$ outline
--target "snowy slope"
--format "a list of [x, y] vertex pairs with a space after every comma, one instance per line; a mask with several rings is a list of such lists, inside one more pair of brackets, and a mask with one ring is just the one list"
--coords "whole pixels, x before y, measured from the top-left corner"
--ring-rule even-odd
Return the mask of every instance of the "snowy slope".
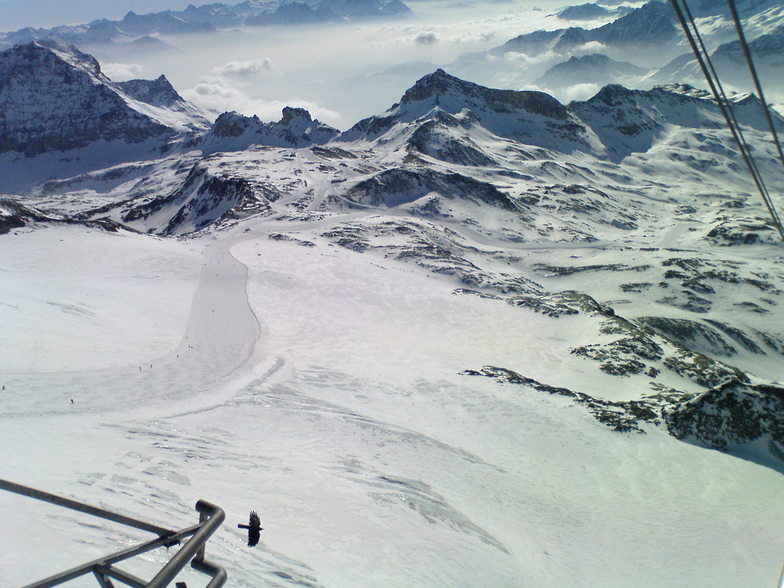
[[[39, 183], [27, 193], [0, 200], [0, 321], [9, 327], [0, 335], [0, 456], [6, 477], [172, 526], [195, 523], [194, 501], [203, 497], [227, 508], [228, 520], [208, 547], [208, 556], [228, 568], [231, 586], [558, 586], [649, 587], [773, 585], [780, 574], [784, 501], [781, 418], [783, 329], [776, 319], [784, 302], [783, 249], [735, 156], [714, 105], [700, 92], [683, 86], [636, 92], [610, 85], [589, 101], [564, 105], [544, 93], [485, 89], [438, 71], [419, 80], [393, 107], [323, 144], [256, 146], [236, 151], [178, 153]], [[2, 495], [0, 513], [22, 532], [0, 551], [0, 584], [19, 585], [128, 544], [138, 535]], [[739, 104], [740, 120], [766, 175], [778, 163], [753, 99]], [[253, 508], [262, 514], [262, 544], [249, 551], [237, 526]], [[155, 551], [127, 569], [149, 578], [168, 554]], [[199, 586], [204, 580], [188, 569], [180, 579]], [[30, 563], [29, 552], [48, 554], [40, 565]], [[115, 231], [118, 222], [141, 232]]]
[[[680, 442], [656, 429], [645, 435], [624, 435], [607, 429], [571, 401], [523, 387], [459, 375], [464, 368], [499, 363], [556, 382], [565, 370], [580, 378], [580, 363], [554, 351], [579, 323], [549, 319], [494, 300], [453, 296], [451, 280], [429, 278], [409, 265], [322, 244], [312, 247], [269, 238], [277, 229], [292, 230], [290, 221], [258, 228], [186, 243], [182, 261], [221, 241], [248, 270], [247, 294], [264, 336], [251, 333], [253, 356], [229, 352], [245, 338], [245, 281], [212, 274], [243, 267], [224, 253], [207, 257], [185, 329], [148, 313], [94, 306], [105, 341], [128, 344], [145, 331], [165, 329], [182, 338], [163, 355], [154, 348], [92, 357], [89, 370], [47, 373], [3, 370], [3, 460], [6, 476], [163, 523], [186, 525], [195, 520], [191, 505], [202, 496], [227, 508], [228, 520], [207, 553], [229, 569], [231, 586], [288, 585], [306, 582], [316, 586], [467, 585], [663, 586], [765, 584], [779, 572], [782, 475], [765, 467]], [[32, 524], [47, 531], [48, 550], [26, 534], [4, 551], [3, 583], [20, 584], [128, 543], [136, 535], [85, 519], [4, 496], [1, 508], [19, 528]], [[44, 230], [10, 237], [3, 252], [28, 251], [32, 245], [50, 261], [14, 270], [4, 253], [3, 268], [31, 278], [67, 262], [67, 252], [107, 251], [86, 262], [97, 275], [102, 263], [115, 263], [103, 236]], [[249, 552], [236, 525], [252, 507], [260, 510], [265, 528], [261, 546]], [[166, 312], [168, 304], [190, 306], [171, 284], [158, 284], [164, 300], [140, 290], [137, 303]], [[88, 304], [106, 295], [112, 284], [125, 288], [130, 280], [119, 276], [73, 297]], [[148, 578], [165, 553], [147, 556], [131, 570]], [[58, 345], [48, 357], [80, 366], [75, 351]], [[114, 314], [138, 324], [133, 334], [111, 327]], [[31, 548], [52, 558], [33, 570], [26, 562]], [[328, 225], [296, 225], [301, 239]], [[191, 570], [182, 579], [199, 583]], [[3, 298], [13, 304], [19, 299], [5, 292]], [[142, 251], [126, 242], [126, 251]]]

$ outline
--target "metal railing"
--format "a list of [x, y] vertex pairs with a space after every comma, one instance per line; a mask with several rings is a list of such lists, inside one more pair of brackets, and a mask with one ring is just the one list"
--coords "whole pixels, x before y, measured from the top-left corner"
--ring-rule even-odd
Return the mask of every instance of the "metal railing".
[[[205, 544], [225, 519], [225, 513], [220, 507], [203, 500], [198, 501], [195, 508], [200, 514], [198, 524], [179, 530], [172, 530], [73, 500], [15, 483], [0, 479], [0, 489], [40, 500], [155, 534], [157, 538], [96, 559], [28, 585], [23, 588], [49, 588], [92, 573], [102, 588], [113, 588], [112, 579], [135, 588], [162, 588], [169, 585], [183, 568], [190, 562], [193, 568], [212, 577], [206, 588], [221, 588], [228, 578], [225, 570], [205, 559]], [[151, 581], [145, 581], [116, 567], [115, 564], [160, 547], [169, 547], [180, 544], [187, 537], [191, 537], [159, 571]]]

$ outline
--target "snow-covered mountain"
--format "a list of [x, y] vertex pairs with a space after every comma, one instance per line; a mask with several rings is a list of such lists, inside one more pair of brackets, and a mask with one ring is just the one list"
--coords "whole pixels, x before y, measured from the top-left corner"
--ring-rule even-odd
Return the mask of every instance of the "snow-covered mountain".
[[[749, 48], [759, 75], [766, 87], [773, 91], [780, 92], [784, 87], [780, 74], [784, 63], [784, 26], [779, 26], [749, 41]], [[720, 45], [711, 52], [711, 59], [722, 82], [742, 88], [751, 88], [753, 85], [746, 60], [739, 41], [735, 40]], [[691, 52], [680, 56], [650, 75], [649, 79], [657, 82], [688, 81], [702, 80], [703, 73]]]
[[536, 80], [537, 85], [553, 89], [570, 87], [576, 84], [594, 84], [599, 86], [622, 83], [625, 79], [636, 81], [649, 71], [628, 62], [614, 60], [603, 54], [591, 54], [580, 57], [575, 56], [548, 69], [541, 77]]
[[390, 141], [393, 136], [403, 133], [420, 123], [433, 115], [447, 126], [467, 129], [478, 127], [500, 137], [516, 140], [526, 144], [568, 152], [575, 149], [590, 151], [596, 148], [591, 136], [557, 100], [542, 92], [521, 92], [506, 90], [494, 90], [461, 80], [440, 69], [422, 78], [404, 94], [400, 102], [383, 114], [361, 121], [339, 137], [341, 141], [375, 140], [384, 135], [383, 142]]
[[338, 130], [313, 119], [307, 110], [300, 108], [284, 107], [280, 121], [271, 123], [262, 123], [257, 116], [247, 117], [234, 112], [222, 113], [202, 140], [202, 148], [206, 154], [220, 151], [240, 151], [254, 145], [294, 148], [326, 143], [339, 134]]
[[[623, 158], [632, 153], [644, 153], [656, 146], [662, 147], [673, 139], [671, 135], [673, 127], [689, 130], [723, 129], [725, 123], [720, 111], [708, 92], [698, 90], [688, 85], [661, 86], [649, 91], [631, 90], [615, 85], [608, 85], [588, 101], [571, 103], [569, 107], [598, 135], [613, 157]], [[763, 132], [767, 127], [759, 100], [747, 94], [734, 102], [734, 110], [737, 120], [750, 128]], [[728, 157], [725, 164], [730, 164], [732, 153], [730, 145], [717, 145], [711, 150], [707, 141], [702, 146], [698, 158], [705, 154], [709, 158], [721, 154]], [[782, 126], [784, 120], [776, 116], [776, 126]], [[683, 139], [678, 136], [677, 143]], [[719, 165], [715, 159], [713, 165]]]
[[18, 156], [30, 157], [59, 154], [69, 154], [45, 162], [39, 176], [52, 178], [68, 169], [72, 172], [82, 167], [93, 169], [134, 158], [154, 156], [195, 134], [206, 130], [210, 124], [198, 109], [184, 100], [163, 76], [155, 80], [137, 80], [115, 83], [104, 75], [95, 59], [71, 46], [55, 42], [37, 41], [26, 45], [20, 45], [0, 53], [0, 155], [4, 172], [0, 184], [7, 190], [24, 175], [14, 162]]
[[558, 11], [556, 14], [561, 20], [574, 20], [578, 21], [585, 20], [593, 20], [615, 16], [623, 16], [632, 10], [625, 6], [614, 8], [609, 8], [596, 3], [585, 3], [578, 5], [572, 5]]
[[598, 43], [610, 49], [627, 49], [636, 53], [652, 46], [661, 46], [675, 41], [677, 34], [674, 13], [668, 4], [655, 0], [603, 26], [593, 29], [587, 29], [576, 27], [551, 31], [539, 31], [515, 37], [492, 51], [495, 55], [512, 51], [534, 56], [550, 51], [562, 54], [591, 42]]
[[[564, 104], [543, 92], [489, 89], [437, 70], [413, 84], [391, 108], [338, 134], [300, 109], [286, 108], [279, 123], [228, 113], [182, 146], [76, 173], [59, 169], [0, 201], [0, 305], [1, 455], [7, 476], [92, 501], [159, 522], [161, 514], [192, 523], [189, 504], [204, 496], [227, 508], [230, 520], [244, 520], [248, 509], [260, 507], [265, 529], [259, 547], [248, 553], [234, 524], [224, 526], [208, 546], [208, 555], [227, 568], [233, 585], [394, 586], [716, 586], [763, 585], [779, 573], [784, 502], [781, 360], [784, 355], [782, 246], [741, 165], [715, 103], [701, 90], [678, 84], [645, 91], [609, 85], [588, 100]], [[38, 45], [12, 50], [39, 55], [48, 85], [18, 74], [34, 109], [14, 109], [16, 128], [27, 129], [57, 96], [81, 96], [89, 87], [131, 121], [158, 121], [138, 108], [185, 109], [164, 80], [114, 85], [83, 53]], [[35, 526], [66, 546], [51, 558], [64, 567], [89, 544], [129, 545], [133, 537], [54, 515]], [[755, 98], [738, 99], [737, 117], [774, 194], [784, 188], [776, 153]], [[40, 575], [20, 553], [38, 540], [24, 535], [5, 550], [0, 584], [23, 585]], [[56, 149], [33, 157], [15, 156], [16, 173], [36, 174], [39, 158], [64, 156]], [[0, 501], [1, 514], [19, 529], [30, 528], [28, 511]], [[137, 563], [144, 578], [166, 554]], [[161, 122], [164, 142], [181, 135]]]

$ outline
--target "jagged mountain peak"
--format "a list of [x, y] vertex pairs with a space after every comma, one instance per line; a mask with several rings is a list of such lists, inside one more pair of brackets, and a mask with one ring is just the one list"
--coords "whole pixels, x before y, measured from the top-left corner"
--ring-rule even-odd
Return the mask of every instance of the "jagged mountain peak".
[[677, 33], [675, 25], [675, 15], [669, 3], [665, 3], [658, 0], [651, 1], [610, 23], [594, 30], [597, 40], [614, 45], [639, 44], [659, 44], [675, 37]]
[[282, 116], [281, 123], [286, 124], [290, 124], [296, 120], [300, 120], [306, 122], [312, 122], [313, 120], [309, 112], [305, 108], [285, 106], [282, 110]]
[[360, 121], [339, 138], [344, 141], [362, 140], [387, 142], [391, 140], [405, 140], [409, 133], [428, 121], [440, 117], [441, 121], [453, 125], [458, 124], [466, 128], [475, 127], [479, 133], [487, 133], [531, 145], [568, 152], [579, 150], [590, 152], [602, 149], [595, 137], [557, 100], [545, 92], [492, 89], [452, 76], [440, 68], [421, 78], [403, 95], [401, 101], [382, 114]]
[[160, 75], [156, 80], [149, 80], [137, 79], [116, 83], [116, 86], [122, 89], [125, 93], [134, 98], [143, 102], [157, 106], [171, 106], [185, 101], [172, 85], [165, 75]]
[[256, 115], [246, 116], [236, 112], [226, 112], [220, 115], [202, 141], [202, 148], [205, 153], [213, 153], [221, 151], [234, 151], [243, 150], [255, 145], [281, 147], [302, 147], [326, 143], [339, 134], [339, 131], [313, 118], [305, 108], [287, 106], [282, 109], [282, 119], [277, 122], [264, 123]]
[[633, 96], [635, 91], [618, 84], [608, 84], [599, 90], [599, 92], [585, 102], [590, 103], [603, 103], [610, 106], [618, 105], [628, 101]]
[[431, 74], [426, 75], [421, 78], [409, 89], [405, 93], [401, 101], [404, 103], [414, 101], [433, 94], [443, 93], [451, 86], [468, 84], [467, 82], [448, 74], [443, 69], [438, 68]]
[[103, 74], [99, 63], [93, 56], [82, 52], [76, 46], [50, 39], [44, 39], [16, 45], [0, 53], [0, 67], [14, 68], [21, 64], [27, 64], [32, 68], [37, 69], [43, 67], [49, 69], [59, 64], [83, 71], [91, 76], [98, 78], [104, 81], [109, 81]]
[[[535, 91], [522, 91], [491, 89], [450, 75], [440, 68], [433, 73], [425, 76], [416, 82], [413, 87], [406, 91], [401, 101], [401, 105], [424, 103], [440, 106], [449, 112], [460, 112], [463, 107], [486, 109], [501, 113], [511, 113], [523, 111], [552, 119], [565, 120], [568, 115], [564, 106], [553, 97], [543, 92]], [[459, 102], [466, 102], [461, 107]]]
[[610, 63], [614, 61], [608, 56], [604, 54], [599, 54], [595, 53], [581, 56], [571, 56], [567, 63], [578, 64], [606, 64]]
[[[11, 153], [0, 164], [20, 154], [30, 157], [42, 156], [38, 178], [16, 172], [14, 167], [0, 169], [0, 186], [4, 189], [23, 189], [32, 181], [53, 178], [66, 172], [79, 173], [118, 162], [150, 157], [186, 140], [193, 132], [203, 132], [209, 124], [198, 108], [183, 100], [165, 77], [116, 83], [103, 74], [97, 61], [74, 46], [55, 41], [35, 41], [0, 52], [0, 155]], [[57, 155], [69, 151], [69, 156]]]

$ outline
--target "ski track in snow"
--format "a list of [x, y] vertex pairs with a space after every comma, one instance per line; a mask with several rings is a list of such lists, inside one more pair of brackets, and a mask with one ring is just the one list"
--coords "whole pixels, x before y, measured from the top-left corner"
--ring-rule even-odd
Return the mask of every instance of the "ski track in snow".
[[[0, 418], [69, 413], [84, 411], [125, 410], [140, 403], [146, 406], [172, 400], [183, 395], [192, 396], [209, 389], [230, 376], [247, 362], [260, 335], [259, 323], [248, 302], [246, 287], [248, 268], [232, 256], [230, 250], [235, 240], [222, 238], [204, 246], [202, 270], [192, 301], [187, 327], [179, 345], [165, 356], [151, 358], [140, 365], [120, 370], [110, 370], [4, 373], [4, 382], [14, 401], [0, 414]], [[75, 406], [67, 405], [71, 398], [76, 399]], [[121, 387], [116, 386], [118, 381], [124, 382]], [[118, 394], [106, 393], [117, 389]]]

